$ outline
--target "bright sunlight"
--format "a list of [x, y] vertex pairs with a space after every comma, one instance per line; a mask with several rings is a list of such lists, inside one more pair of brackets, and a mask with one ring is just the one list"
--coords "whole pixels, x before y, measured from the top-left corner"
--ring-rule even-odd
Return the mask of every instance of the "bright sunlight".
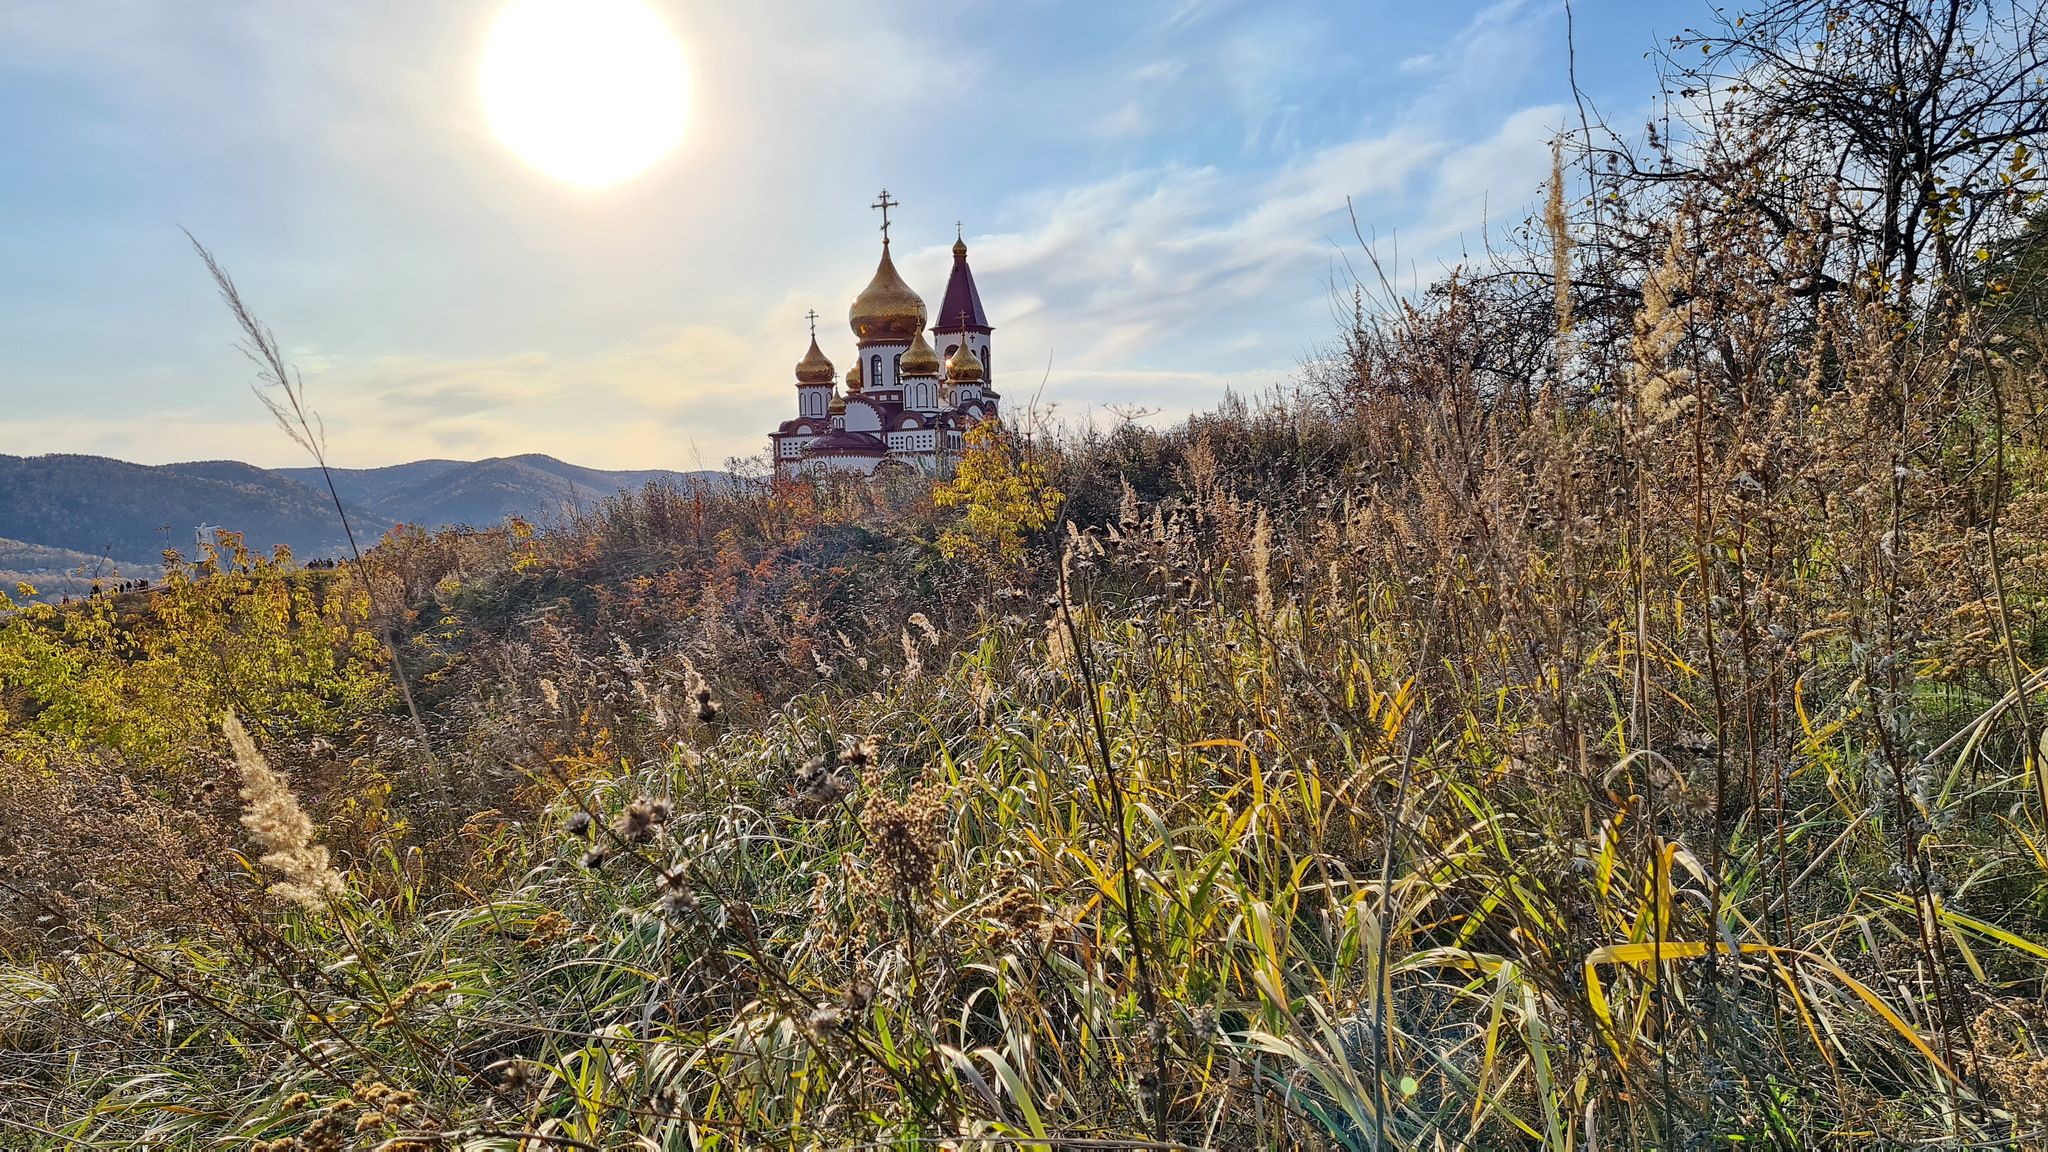
[[658, 14], [640, 0], [514, 0], [499, 18], [484, 51], [479, 80], [484, 108], [496, 137], [535, 167], [568, 183], [590, 188], [613, 184], [645, 169], [679, 142], [688, 112], [688, 73], [682, 50]]

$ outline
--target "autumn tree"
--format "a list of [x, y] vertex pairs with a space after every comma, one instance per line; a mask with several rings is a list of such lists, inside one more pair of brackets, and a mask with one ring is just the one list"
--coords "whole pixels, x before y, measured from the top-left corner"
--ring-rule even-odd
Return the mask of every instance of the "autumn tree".
[[1013, 564], [1022, 560], [1027, 536], [1052, 524], [1065, 497], [1050, 484], [1046, 467], [1030, 443], [994, 421], [983, 421], [966, 432], [964, 453], [952, 479], [934, 489], [934, 501], [941, 506], [965, 508], [964, 521], [941, 536], [938, 545], [948, 557], [967, 557], [994, 563]]

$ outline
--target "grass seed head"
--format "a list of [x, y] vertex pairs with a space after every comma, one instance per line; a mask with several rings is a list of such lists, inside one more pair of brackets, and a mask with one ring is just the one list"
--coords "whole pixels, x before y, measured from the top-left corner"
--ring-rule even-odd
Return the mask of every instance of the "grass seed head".
[[301, 808], [286, 779], [271, 768], [235, 714], [229, 713], [222, 724], [244, 783], [240, 792], [246, 806], [241, 821], [264, 851], [261, 863], [284, 877], [269, 887], [271, 892], [315, 912], [323, 911], [329, 900], [346, 894], [346, 881], [330, 864], [327, 849], [313, 844], [314, 824]]
[[900, 802], [881, 794], [878, 780], [869, 779], [870, 796], [859, 819], [883, 877], [898, 891], [916, 893], [928, 892], [935, 880], [943, 842], [943, 831], [950, 814], [946, 788], [926, 778]]

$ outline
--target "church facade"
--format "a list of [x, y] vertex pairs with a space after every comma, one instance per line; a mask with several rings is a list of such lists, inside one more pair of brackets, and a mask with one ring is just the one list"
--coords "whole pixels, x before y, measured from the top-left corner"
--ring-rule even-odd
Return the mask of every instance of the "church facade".
[[983, 420], [999, 420], [999, 396], [991, 384], [990, 327], [968, 263], [964, 239], [955, 241], [951, 275], [928, 340], [926, 303], [900, 277], [890, 255], [886, 209], [893, 206], [884, 192], [883, 252], [874, 278], [853, 302], [848, 318], [858, 349], [840, 391], [836, 367], [820, 350], [814, 326], [809, 351], [795, 368], [798, 414], [770, 433], [771, 455], [778, 473], [833, 472], [872, 475], [885, 468], [907, 468], [935, 474], [963, 449], [966, 429]]

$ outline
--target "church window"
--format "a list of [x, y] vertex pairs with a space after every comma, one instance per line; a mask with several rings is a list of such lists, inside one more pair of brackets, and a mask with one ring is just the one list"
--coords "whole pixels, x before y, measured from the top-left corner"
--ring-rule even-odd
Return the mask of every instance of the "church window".
[[945, 351], [944, 359], [950, 361], [958, 351], [959, 345], [948, 345]]
[[901, 376], [900, 363], [901, 359], [901, 355], [897, 355], [893, 358], [891, 379], [892, 383], [896, 384], [900, 386]]
[[873, 382], [876, 388], [885, 387], [885, 382], [882, 376], [882, 358], [878, 355], [874, 355], [871, 360]]
[[984, 373], [984, 380], [992, 379], [992, 361], [988, 349], [984, 347], [980, 357], [983, 363]]

